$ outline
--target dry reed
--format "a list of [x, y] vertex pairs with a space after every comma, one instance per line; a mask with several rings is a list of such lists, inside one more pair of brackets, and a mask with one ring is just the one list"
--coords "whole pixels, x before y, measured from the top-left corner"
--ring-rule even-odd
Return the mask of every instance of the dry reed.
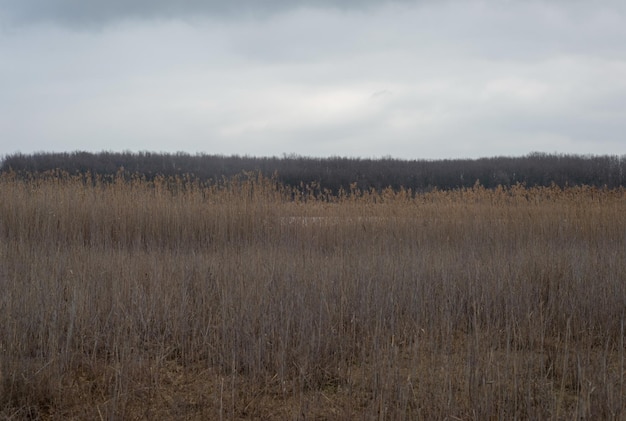
[[425, 193], [350, 190], [335, 198], [311, 188], [308, 193], [285, 190], [270, 179], [253, 174], [208, 185], [181, 179], [149, 181], [119, 176], [115, 182], [56, 174], [24, 181], [6, 173], [0, 179], [0, 418], [15, 419], [519, 419], [620, 419], [626, 418], [624, 340], [626, 301], [626, 191], [585, 188], [471, 189]]

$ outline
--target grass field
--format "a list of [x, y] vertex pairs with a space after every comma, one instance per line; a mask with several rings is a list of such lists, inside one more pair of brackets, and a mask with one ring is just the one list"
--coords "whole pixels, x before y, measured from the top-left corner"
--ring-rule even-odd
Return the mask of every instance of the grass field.
[[213, 419], [217, 420], [262, 419], [399, 420], [626, 419], [625, 350], [626, 294], [626, 191], [585, 188], [474, 189], [429, 193], [348, 191], [338, 197], [290, 192], [259, 175], [244, 176], [210, 185], [174, 180], [119, 179], [113, 183], [56, 174], [22, 181], [7, 173], [0, 180], [0, 419]]

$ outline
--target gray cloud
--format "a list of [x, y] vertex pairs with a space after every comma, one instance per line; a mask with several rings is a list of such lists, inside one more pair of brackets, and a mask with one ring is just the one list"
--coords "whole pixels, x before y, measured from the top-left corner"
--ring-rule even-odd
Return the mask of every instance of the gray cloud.
[[[503, 10], [514, 8], [515, 4], [534, 7], [557, 6], [566, 5], [574, 14], [581, 10], [583, 17], [589, 3], [585, 0], [536, 0], [528, 2], [524, 0], [490, 0], [484, 1], [464, 0], [276, 0], [87, 0], [0, 0], [0, 17], [4, 17], [5, 21], [16, 23], [26, 23], [49, 22], [77, 28], [99, 27], [122, 20], [178, 19], [191, 20], [206, 17], [222, 18], [229, 17], [265, 17], [280, 13], [303, 8], [309, 9], [366, 10], [373, 7], [391, 4], [472, 4], [493, 7]], [[626, 6], [622, 0], [601, 0], [593, 3], [593, 7], [597, 9], [605, 8], [625, 14]]]
[[[428, 0], [404, 4], [370, 0], [362, 10], [354, 3], [340, 2], [352, 12], [345, 13], [328, 0], [319, 8], [307, 8], [305, 3], [282, 2], [240, 1], [215, 3], [185, 2], [94, 2], [91, 9], [84, 2], [0, 0], [0, 8], [23, 22], [54, 21], [57, 25], [16, 25], [14, 33], [0, 34], [0, 92], [0, 153], [42, 150], [147, 150], [274, 155], [291, 152], [316, 156], [343, 155], [441, 158], [521, 154], [539, 150], [575, 153], [626, 153], [626, 80], [626, 18], [621, 3], [542, 0], [458, 0], [443, 4]], [[103, 31], [73, 30], [78, 27], [96, 28], [114, 22]], [[186, 21], [196, 15], [212, 18], [197, 24]], [[236, 16], [265, 16], [261, 19], [232, 18]]]
[[412, 3], [420, 0], [226, 0], [108, 0], [104, 1], [94, 0], [0, 0], [0, 9], [8, 20], [21, 23], [50, 22], [81, 28], [95, 26], [101, 26], [121, 20], [150, 19], [195, 19], [205, 17], [223, 18], [228, 17], [264, 17], [301, 8], [331, 8], [341, 10], [362, 10], [373, 6], [391, 3]]

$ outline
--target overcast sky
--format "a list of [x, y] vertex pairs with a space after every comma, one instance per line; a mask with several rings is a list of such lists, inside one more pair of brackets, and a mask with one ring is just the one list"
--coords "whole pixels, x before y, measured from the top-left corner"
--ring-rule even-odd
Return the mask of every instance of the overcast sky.
[[585, 154], [626, 154], [626, 2], [622, 0], [267, 0], [0, 0], [0, 155], [41, 151], [141, 151], [280, 156], [285, 153], [312, 156], [392, 157], [413, 159], [470, 158], [501, 155], [518, 156], [534, 151]]

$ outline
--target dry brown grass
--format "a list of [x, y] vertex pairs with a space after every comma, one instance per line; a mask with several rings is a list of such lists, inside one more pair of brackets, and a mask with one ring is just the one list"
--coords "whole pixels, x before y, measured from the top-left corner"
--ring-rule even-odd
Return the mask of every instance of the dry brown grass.
[[626, 417], [624, 338], [626, 296], [626, 192], [584, 188], [474, 189], [413, 195], [409, 192], [347, 192], [339, 198], [300, 195], [277, 187], [273, 181], [254, 175], [207, 186], [175, 180], [98, 182], [57, 175], [23, 182], [5, 174], [0, 181], [0, 419], [389, 419], [622, 419]]

